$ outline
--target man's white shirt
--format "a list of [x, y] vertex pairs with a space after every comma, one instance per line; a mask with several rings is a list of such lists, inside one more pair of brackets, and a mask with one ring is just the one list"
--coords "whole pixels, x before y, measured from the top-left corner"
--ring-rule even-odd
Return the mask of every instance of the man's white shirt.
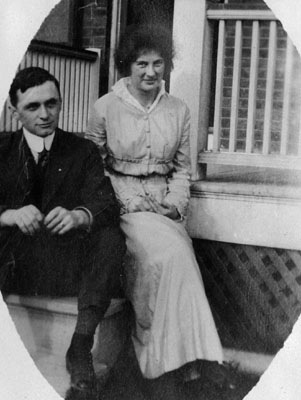
[[50, 135], [44, 138], [33, 134], [28, 131], [23, 127], [23, 133], [27, 143], [31, 151], [35, 161], [37, 164], [38, 158], [38, 154], [42, 152], [44, 148], [49, 151], [51, 148], [55, 134], [55, 131]]

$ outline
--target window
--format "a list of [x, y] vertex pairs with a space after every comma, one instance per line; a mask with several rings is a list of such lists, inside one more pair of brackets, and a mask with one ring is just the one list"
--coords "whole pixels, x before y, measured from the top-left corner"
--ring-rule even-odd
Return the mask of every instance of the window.
[[61, 0], [53, 9], [44, 21], [40, 28], [35, 37], [36, 40], [67, 45], [70, 46], [77, 47], [78, 38], [76, 36], [77, 18], [77, 14], [76, 10], [78, 6], [77, 2], [74, 0]]

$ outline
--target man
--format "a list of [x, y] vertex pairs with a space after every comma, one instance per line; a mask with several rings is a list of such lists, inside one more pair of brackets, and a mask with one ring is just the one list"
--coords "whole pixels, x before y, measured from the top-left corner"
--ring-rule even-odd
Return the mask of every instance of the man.
[[18, 72], [10, 88], [11, 111], [16, 119], [22, 123], [22, 130], [0, 137], [0, 289], [5, 293], [13, 291], [24, 295], [78, 296], [78, 315], [76, 327], [66, 357], [67, 368], [71, 375], [71, 389], [66, 397], [71, 398], [73, 392], [77, 397], [82, 393], [90, 399], [96, 398], [96, 383], [91, 352], [95, 330], [108, 307], [113, 293], [118, 284], [125, 247], [124, 240], [119, 228], [119, 208], [109, 178], [105, 177], [101, 158], [95, 145], [89, 141], [58, 129], [58, 124], [61, 107], [61, 96], [57, 79], [42, 68], [30, 67]]

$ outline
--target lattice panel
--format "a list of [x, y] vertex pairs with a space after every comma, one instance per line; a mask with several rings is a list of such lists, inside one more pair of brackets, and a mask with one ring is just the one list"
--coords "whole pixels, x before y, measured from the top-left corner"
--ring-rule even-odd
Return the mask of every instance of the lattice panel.
[[207, 241], [195, 240], [194, 245], [208, 296], [222, 341], [224, 346], [237, 348], [250, 351], [273, 353], [277, 352], [282, 346], [284, 341], [291, 332], [293, 325], [301, 311], [301, 252], [286, 250]]

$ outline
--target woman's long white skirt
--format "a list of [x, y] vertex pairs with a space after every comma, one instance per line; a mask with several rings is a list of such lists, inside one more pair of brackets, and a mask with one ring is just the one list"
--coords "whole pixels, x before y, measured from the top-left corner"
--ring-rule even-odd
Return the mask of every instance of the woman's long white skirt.
[[160, 215], [148, 212], [127, 213], [121, 217], [121, 227], [125, 234], [128, 251], [126, 263], [126, 269], [127, 295], [134, 308], [136, 320], [136, 328], [133, 334], [133, 342], [142, 373], [147, 378], [155, 378], [165, 373], [197, 359], [203, 359], [221, 362], [223, 358], [222, 349], [210, 308], [205, 292], [201, 275], [194, 254], [191, 241], [183, 225]]

